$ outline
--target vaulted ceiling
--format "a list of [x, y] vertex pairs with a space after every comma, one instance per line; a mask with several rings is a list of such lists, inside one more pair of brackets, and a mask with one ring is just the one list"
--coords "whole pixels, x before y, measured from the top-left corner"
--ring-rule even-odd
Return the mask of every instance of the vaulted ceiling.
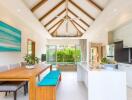
[[[83, 35], [88, 29], [96, 19], [101, 13], [107, 4], [109, 0], [23, 0], [30, 9], [36, 17], [43, 25], [53, 37], [79, 37]], [[66, 22], [66, 19], [70, 19], [68, 20]], [[66, 6], [67, 3], [67, 8]]]

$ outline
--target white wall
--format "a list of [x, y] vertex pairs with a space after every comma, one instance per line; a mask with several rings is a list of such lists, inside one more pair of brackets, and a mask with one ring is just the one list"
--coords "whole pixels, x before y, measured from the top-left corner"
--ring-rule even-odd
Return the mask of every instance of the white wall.
[[47, 45], [79, 45], [79, 39], [65, 39], [59, 38], [61, 39], [48, 39], [47, 41]]
[[90, 33], [90, 34], [87, 39], [88, 39], [89, 42], [97, 43], [101, 43], [105, 45], [108, 43], [108, 32], [103, 30], [103, 31], [95, 33]]
[[124, 44], [124, 47], [132, 47], [132, 36], [131, 38], [132, 34], [132, 21], [123, 26], [117, 29], [113, 32], [113, 37], [115, 42], [116, 41], [123, 40]]
[[104, 46], [108, 44], [108, 32], [107, 31], [104, 31], [95, 33], [93, 32], [94, 33], [90, 32], [92, 33], [87, 33], [87, 61], [89, 64], [90, 56], [90, 43], [102, 43]]
[[42, 53], [45, 53], [46, 49], [46, 38], [51, 38], [49, 37], [47, 32], [34, 16], [32, 14], [28, 8], [26, 8], [26, 7], [21, 0], [0, 0], [0, 20], [8, 24], [21, 30], [22, 32], [22, 41], [21, 48], [22, 48], [21, 52], [0, 52], [0, 65], [4, 65], [16, 63], [23, 61], [23, 57], [26, 55], [27, 51], [27, 40], [28, 38], [31, 39], [36, 42], [36, 56], [39, 57], [40, 57]]

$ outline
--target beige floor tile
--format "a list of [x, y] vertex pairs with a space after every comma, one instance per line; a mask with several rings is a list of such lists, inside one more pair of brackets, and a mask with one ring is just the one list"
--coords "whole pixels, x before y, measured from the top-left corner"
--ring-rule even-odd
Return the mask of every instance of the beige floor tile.
[[[57, 100], [88, 100], [87, 97], [87, 90], [83, 83], [79, 82], [81, 83], [77, 82], [77, 76], [75, 72], [63, 72], [62, 75], [62, 80], [60, 84], [58, 85], [57, 94]], [[19, 92], [18, 90], [18, 94], [17, 98], [18, 96], [17, 100], [28, 100], [28, 95], [26, 96], [23, 95], [23, 90], [22, 88]], [[4, 93], [0, 93], [0, 100], [13, 100], [13, 96], [12, 93], [5, 97], [5, 94]], [[128, 98], [128, 100], [132, 100], [132, 89], [130, 88], [128, 88], [128, 94], [127, 92]]]

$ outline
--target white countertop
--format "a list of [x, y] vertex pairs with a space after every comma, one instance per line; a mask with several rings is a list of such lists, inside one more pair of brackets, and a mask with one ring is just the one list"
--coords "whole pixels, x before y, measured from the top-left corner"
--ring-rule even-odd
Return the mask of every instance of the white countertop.
[[87, 71], [111, 71], [122, 72], [119, 70], [111, 68], [101, 69], [91, 69], [91, 66], [89, 64], [85, 63], [78, 63], [79, 65]]
[[83, 81], [86, 86], [88, 90], [88, 100], [127, 100], [127, 97], [126, 92], [127, 94], [126, 87], [126, 73], [124, 71], [120, 71], [115, 69], [114, 70], [108, 69], [92, 69], [89, 67], [91, 66], [86, 63], [78, 63], [77, 70], [77, 75], [78, 81]]

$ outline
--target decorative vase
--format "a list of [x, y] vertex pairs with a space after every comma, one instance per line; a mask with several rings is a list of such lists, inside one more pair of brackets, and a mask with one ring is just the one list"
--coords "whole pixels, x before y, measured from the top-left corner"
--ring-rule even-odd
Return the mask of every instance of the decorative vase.
[[105, 69], [118, 69], [116, 68], [117, 64], [105, 64], [103, 65]]
[[27, 70], [28, 69], [32, 69], [36, 67], [33, 65], [26, 65]]

